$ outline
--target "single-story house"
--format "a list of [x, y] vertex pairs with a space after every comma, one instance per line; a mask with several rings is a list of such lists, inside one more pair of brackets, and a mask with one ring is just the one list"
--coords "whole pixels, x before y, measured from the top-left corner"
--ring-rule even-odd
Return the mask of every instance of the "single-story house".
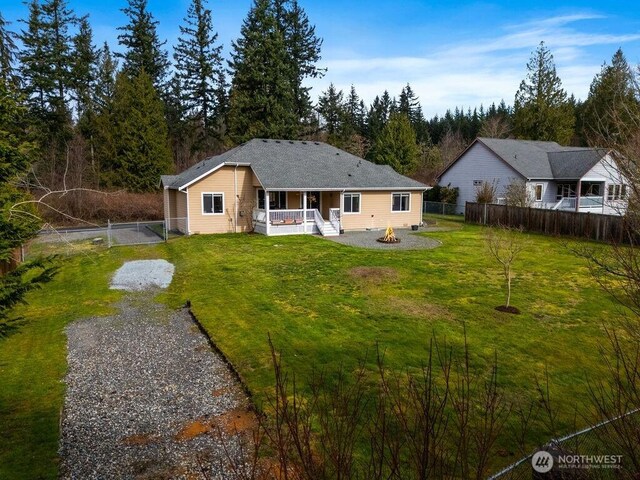
[[504, 203], [505, 187], [514, 182], [525, 182], [532, 206], [539, 208], [610, 214], [625, 214], [627, 203], [628, 182], [619, 172], [610, 150], [595, 148], [567, 147], [553, 142], [486, 138], [478, 138], [439, 174], [439, 185], [450, 185], [459, 189], [457, 209], [463, 211], [465, 202], [475, 202], [477, 189], [484, 181], [497, 186], [497, 203]]
[[342, 231], [408, 227], [422, 223], [423, 192], [429, 187], [396, 172], [389, 166], [376, 165], [323, 142], [262, 139], [254, 139], [220, 155], [209, 158], [174, 176], [162, 176], [161, 183], [164, 189], [164, 211], [168, 229], [181, 231], [185, 234], [239, 232], [251, 230], [267, 235], [308, 234], [337, 235]]

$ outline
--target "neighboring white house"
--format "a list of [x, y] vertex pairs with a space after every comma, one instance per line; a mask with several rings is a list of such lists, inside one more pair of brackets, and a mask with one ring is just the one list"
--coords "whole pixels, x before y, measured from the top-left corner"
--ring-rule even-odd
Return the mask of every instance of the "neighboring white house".
[[484, 182], [493, 183], [497, 189], [498, 204], [504, 202], [505, 188], [513, 182], [525, 182], [533, 208], [539, 208], [622, 215], [626, 210], [627, 203], [628, 181], [620, 174], [609, 150], [593, 148], [566, 147], [553, 142], [484, 138], [478, 138], [439, 175], [439, 185], [450, 185], [459, 189], [457, 209], [461, 213], [466, 202], [475, 202], [478, 187]]

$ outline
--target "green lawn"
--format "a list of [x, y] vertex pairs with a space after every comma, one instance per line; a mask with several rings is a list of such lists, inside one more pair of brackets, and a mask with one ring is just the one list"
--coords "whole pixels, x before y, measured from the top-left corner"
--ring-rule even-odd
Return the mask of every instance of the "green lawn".
[[562, 413], [568, 425], [574, 403], [585, 402], [586, 378], [599, 378], [603, 373], [597, 346], [603, 342], [602, 327], [620, 316], [617, 306], [593, 282], [583, 261], [573, 256], [561, 240], [527, 234], [528, 244], [516, 266], [512, 303], [524, 312], [515, 316], [493, 310], [504, 301], [503, 283], [497, 266], [486, 254], [482, 227], [461, 224], [459, 219], [438, 219], [440, 225], [451, 226], [451, 230], [426, 234], [443, 242], [441, 247], [431, 250], [410, 251], [366, 250], [342, 246], [321, 238], [307, 236], [269, 237], [258, 235], [223, 235], [183, 237], [161, 245], [113, 249], [63, 258], [61, 273], [50, 285], [30, 296], [30, 304], [20, 311], [32, 321], [14, 336], [0, 342], [0, 424], [4, 430], [0, 443], [0, 478], [55, 478], [56, 471], [57, 427], [64, 389], [60, 380], [65, 372], [65, 325], [76, 318], [107, 312], [119, 295], [107, 289], [108, 277], [125, 260], [141, 258], [165, 258], [176, 264], [176, 275], [170, 289], [159, 298], [175, 308], [191, 300], [194, 312], [260, 401], [272, 383], [267, 337], [270, 333], [288, 368], [302, 378], [313, 366], [331, 369], [352, 367], [369, 352], [370, 361], [377, 341], [386, 351], [387, 365], [398, 371], [421, 367], [432, 334], [459, 348], [465, 324], [474, 365], [486, 365], [497, 350], [501, 383], [510, 395], [533, 394], [534, 376], [542, 376], [547, 365], [552, 379], [552, 396], [563, 405]]

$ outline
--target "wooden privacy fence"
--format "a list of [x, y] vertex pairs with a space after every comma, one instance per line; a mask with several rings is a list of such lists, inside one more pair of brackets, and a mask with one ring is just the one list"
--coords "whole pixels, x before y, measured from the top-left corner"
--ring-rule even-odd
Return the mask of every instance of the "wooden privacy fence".
[[628, 231], [626, 232], [625, 218], [621, 216], [607, 215], [566, 211], [520, 207], [492, 204], [484, 204], [467, 202], [465, 208], [465, 222], [494, 226], [499, 225], [517, 228], [522, 228], [527, 231], [559, 236], [569, 236], [614, 243], [629, 243]]

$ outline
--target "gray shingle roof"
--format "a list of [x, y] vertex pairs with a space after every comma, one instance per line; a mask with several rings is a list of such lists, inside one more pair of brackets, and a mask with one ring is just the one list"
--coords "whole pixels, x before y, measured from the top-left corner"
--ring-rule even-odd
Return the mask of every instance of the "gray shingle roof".
[[181, 188], [223, 163], [237, 163], [250, 165], [256, 176], [264, 188], [271, 190], [284, 190], [359, 189], [363, 190], [388, 189], [427, 189], [425, 185], [395, 172], [391, 167], [376, 165], [323, 142], [255, 139], [247, 142], [221, 155], [210, 158], [194, 166], [172, 179], [168, 178], [166, 184], [163, 177], [163, 185], [172, 188]]
[[550, 152], [548, 155], [550, 164], [554, 179], [580, 179], [607, 154], [606, 150], [593, 148], [595, 149], [586, 149], [556, 152]]
[[528, 179], [579, 179], [585, 174], [605, 156], [607, 151], [603, 149], [561, 146], [555, 142], [486, 138], [481, 137], [477, 139], [495, 153], [519, 173]]

